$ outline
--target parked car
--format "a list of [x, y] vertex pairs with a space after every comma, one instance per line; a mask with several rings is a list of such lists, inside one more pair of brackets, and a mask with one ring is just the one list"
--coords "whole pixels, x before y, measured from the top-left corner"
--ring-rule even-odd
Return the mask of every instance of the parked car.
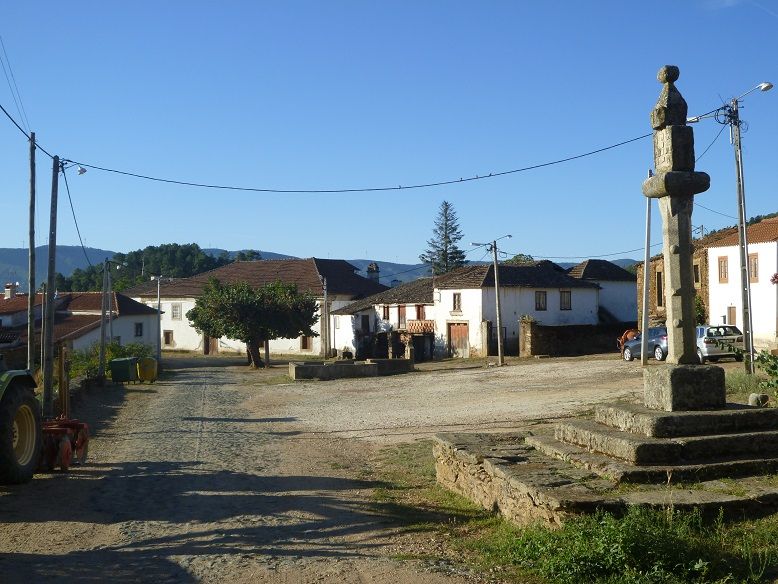
[[[702, 365], [709, 360], [716, 363], [721, 357], [733, 357], [738, 361], [743, 361], [743, 334], [735, 325], [702, 325], [696, 327], [697, 358]], [[733, 349], [740, 349], [740, 354]]]
[[[648, 341], [647, 346], [649, 354], [659, 361], [663, 361], [667, 356], [667, 331], [666, 327], [650, 327], [648, 330]], [[624, 344], [622, 355], [625, 361], [631, 361], [635, 358], [641, 356], [641, 341], [642, 333], [638, 335]]]

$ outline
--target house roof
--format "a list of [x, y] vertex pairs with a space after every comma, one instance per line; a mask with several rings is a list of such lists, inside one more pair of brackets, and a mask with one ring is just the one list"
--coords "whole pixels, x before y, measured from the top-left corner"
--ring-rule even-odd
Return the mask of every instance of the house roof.
[[[102, 309], [102, 292], [70, 292], [61, 296], [62, 302], [58, 308], [61, 311], [68, 311], [73, 313], [88, 312], [100, 313]], [[150, 314], [156, 314], [156, 309], [136, 301], [121, 293], [112, 292], [112, 306], [119, 316], [126, 316]]]
[[432, 278], [422, 278], [405, 283], [357, 301], [352, 303], [345, 307], [332, 311], [332, 314], [353, 314], [370, 308], [375, 305], [390, 304], [433, 304], [433, 293]]
[[[7, 299], [0, 297], [0, 315], [5, 314], [13, 314], [18, 312], [27, 311], [29, 294], [16, 294], [13, 298]], [[41, 305], [43, 295], [39, 293], [36, 294], [35, 305]]]
[[600, 259], [590, 259], [584, 261], [573, 267], [567, 273], [572, 277], [586, 280], [603, 281], [616, 281], [635, 282], [637, 277], [623, 268], [609, 261]]
[[[772, 217], [751, 225], [747, 226], [747, 238], [749, 244], [778, 241], [778, 217]], [[724, 247], [738, 245], [739, 241], [738, 236], [738, 231], [734, 228], [732, 232], [710, 244], [708, 247]]]
[[[559, 288], [598, 288], [597, 284], [583, 280], [570, 277], [565, 273], [554, 268], [554, 264], [550, 262], [537, 262], [528, 264], [517, 265], [499, 264], [499, 279], [500, 287]], [[490, 287], [494, 286], [494, 270], [493, 265], [473, 265], [459, 268], [435, 279], [435, 287], [442, 289], [460, 289]]]
[[[356, 298], [360, 298], [386, 290], [386, 286], [356, 274], [357, 268], [343, 260], [310, 258], [298, 259], [236, 261], [226, 265], [194, 276], [161, 283], [161, 295], [165, 297], [198, 297], [210, 278], [216, 278], [225, 283], [247, 282], [254, 287], [260, 287], [278, 281], [297, 285], [299, 291], [311, 293], [319, 297], [323, 295], [323, 288], [321, 277], [326, 278], [329, 293], [346, 295]], [[157, 282], [148, 282], [124, 291], [128, 295], [142, 297], [157, 297]]]
[[[55, 343], [65, 340], [69, 340], [78, 338], [87, 333], [100, 327], [100, 314], [69, 314], [57, 313], [55, 316], [53, 339]], [[26, 327], [20, 327], [16, 329], [22, 342], [26, 345], [28, 337]], [[36, 322], [35, 336], [39, 342], [40, 332], [40, 321]]]

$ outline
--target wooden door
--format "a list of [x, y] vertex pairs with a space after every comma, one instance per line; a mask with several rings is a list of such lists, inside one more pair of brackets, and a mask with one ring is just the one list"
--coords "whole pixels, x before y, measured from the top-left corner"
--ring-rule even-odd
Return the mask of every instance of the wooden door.
[[727, 309], [727, 324], [737, 326], [736, 310], [736, 306], [728, 306]]
[[469, 329], [467, 323], [448, 323], [448, 352], [451, 357], [455, 357], [464, 358], [469, 357]]
[[406, 305], [402, 304], [398, 306], [398, 328], [402, 329], [406, 328]]

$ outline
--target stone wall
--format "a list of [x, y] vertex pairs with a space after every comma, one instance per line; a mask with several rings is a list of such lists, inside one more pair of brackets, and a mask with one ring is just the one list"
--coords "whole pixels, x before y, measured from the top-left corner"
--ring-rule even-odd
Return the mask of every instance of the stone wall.
[[412, 360], [404, 359], [372, 359], [363, 361], [344, 360], [332, 363], [311, 362], [307, 363], [295, 362], [289, 362], [289, 377], [294, 380], [308, 380], [312, 379], [327, 380], [346, 378], [383, 376], [411, 372], [414, 368]]
[[520, 326], [520, 351], [519, 356], [526, 357], [539, 355], [562, 356], [581, 355], [612, 352], [617, 351], [616, 339], [620, 337], [626, 329], [634, 328], [636, 323], [620, 323], [613, 325], [584, 325], [544, 326], [533, 322], [521, 321]]

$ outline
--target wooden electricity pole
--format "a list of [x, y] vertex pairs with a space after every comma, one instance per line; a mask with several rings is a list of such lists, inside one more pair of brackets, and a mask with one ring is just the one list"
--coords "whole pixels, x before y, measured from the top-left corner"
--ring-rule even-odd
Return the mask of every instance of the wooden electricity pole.
[[56, 267], [55, 263], [56, 247], [58, 176], [60, 169], [60, 161], [58, 156], [53, 156], [52, 177], [50, 223], [48, 250], [48, 265], [46, 295], [46, 307], [44, 337], [42, 342], [44, 349], [43, 373], [44, 377], [43, 410], [44, 417], [51, 417], [53, 412], [53, 385], [54, 351], [53, 343], [54, 319], [56, 308], [54, 300], [56, 285], [55, 281]]
[[35, 251], [35, 217], [36, 181], [35, 156], [36, 149], [35, 132], [30, 132], [29, 146], [30, 170], [29, 228], [29, 234], [28, 241], [29, 245], [28, 260], [28, 321], [27, 334], [28, 340], [27, 369], [34, 373], [35, 367], [35, 302], [36, 298], [35, 277], [36, 262]]

